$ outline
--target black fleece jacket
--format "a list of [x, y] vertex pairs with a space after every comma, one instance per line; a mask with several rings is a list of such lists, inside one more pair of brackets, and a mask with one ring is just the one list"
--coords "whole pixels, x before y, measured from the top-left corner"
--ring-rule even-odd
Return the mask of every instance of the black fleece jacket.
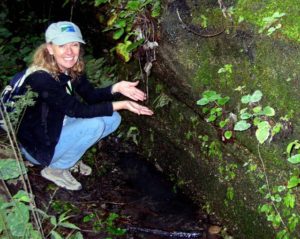
[[[37, 160], [42, 166], [48, 166], [51, 162], [54, 153], [55, 147], [58, 142], [63, 125], [63, 121], [65, 116], [81, 118], [88, 118], [100, 116], [110, 116], [113, 114], [111, 86], [104, 88], [94, 88], [84, 75], [72, 82], [72, 86], [74, 94], [70, 95], [66, 91], [67, 82], [72, 79], [63, 73], [58, 76], [58, 80], [54, 79], [52, 75], [44, 71], [37, 71], [26, 77], [26, 82], [34, 92], [38, 93], [34, 106], [27, 108], [20, 124], [17, 134], [18, 139], [21, 144], [31, 156]], [[83, 99], [79, 100], [79, 96]]]

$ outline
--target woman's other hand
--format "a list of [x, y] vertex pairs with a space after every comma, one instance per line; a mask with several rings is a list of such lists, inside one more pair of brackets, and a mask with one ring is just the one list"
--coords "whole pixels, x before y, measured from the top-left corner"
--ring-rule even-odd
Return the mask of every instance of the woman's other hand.
[[137, 103], [132, 101], [127, 100], [125, 101], [119, 101], [113, 102], [113, 110], [116, 111], [123, 109], [129, 110], [130, 111], [136, 114], [141, 115], [149, 115], [149, 116], [153, 115], [153, 111], [148, 108], [149, 107], [143, 106]]
[[136, 87], [139, 83], [139, 81], [132, 82], [126, 81], [122, 81], [117, 83], [112, 86], [112, 92], [113, 94], [118, 92], [127, 97], [135, 101], [144, 101], [146, 98], [146, 94], [142, 91]]

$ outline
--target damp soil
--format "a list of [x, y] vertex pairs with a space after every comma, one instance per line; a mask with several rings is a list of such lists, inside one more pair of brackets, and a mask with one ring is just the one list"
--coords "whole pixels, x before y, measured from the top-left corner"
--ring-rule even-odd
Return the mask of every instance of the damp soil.
[[[84, 238], [94, 239], [109, 238], [129, 238], [136, 239], [145, 238], [149, 239], [172, 238], [190, 238], [213, 239], [226, 238], [221, 235], [224, 230], [220, 222], [215, 219], [213, 215], [208, 215], [175, 188], [167, 178], [138, 153], [134, 146], [121, 142], [116, 138], [110, 137], [93, 148], [94, 153], [88, 152], [85, 156], [85, 162], [93, 166], [93, 173], [89, 177], [73, 174], [83, 185], [83, 189], [79, 191], [70, 191], [56, 187], [55, 185], [39, 176], [41, 168], [35, 166], [29, 168], [29, 176], [36, 199], [37, 206], [50, 215], [58, 215], [67, 211], [70, 216], [69, 221], [80, 227]], [[61, 230], [60, 233], [66, 236], [71, 230]], [[46, 231], [51, 227], [46, 221], [43, 226]], [[118, 235], [121, 229], [128, 229], [124, 235]]]

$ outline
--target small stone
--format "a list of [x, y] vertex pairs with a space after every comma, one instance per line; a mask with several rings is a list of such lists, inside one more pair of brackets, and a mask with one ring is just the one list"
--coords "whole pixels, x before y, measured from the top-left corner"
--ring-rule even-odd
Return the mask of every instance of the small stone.
[[214, 226], [210, 226], [208, 230], [209, 233], [212, 234], [216, 234], [220, 233], [221, 229], [221, 227], [220, 226], [212, 225]]

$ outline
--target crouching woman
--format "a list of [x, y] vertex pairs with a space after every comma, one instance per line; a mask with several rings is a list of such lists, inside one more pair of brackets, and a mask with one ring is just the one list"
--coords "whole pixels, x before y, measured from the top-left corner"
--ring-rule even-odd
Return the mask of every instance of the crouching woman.
[[[153, 113], [150, 109], [135, 102], [145, 100], [145, 94], [136, 87], [138, 82], [121, 81], [106, 88], [94, 88], [84, 73], [84, 63], [82, 57], [82, 44], [85, 44], [79, 27], [71, 22], [58, 22], [50, 25], [47, 29], [45, 34], [46, 42], [36, 50], [31, 67], [32, 72], [26, 79], [26, 83], [37, 95], [34, 106], [27, 107], [19, 127], [17, 135], [24, 157], [33, 163], [45, 166], [40, 173], [43, 177], [68, 190], [80, 190], [83, 186], [71, 175], [71, 169], [77, 169], [83, 175], [91, 174], [92, 169], [80, 160], [84, 153], [94, 144], [117, 129], [121, 121], [121, 117], [117, 111], [122, 110], [128, 110], [139, 115], [152, 115]], [[129, 100], [115, 101], [113, 95], [119, 93], [129, 98]]]

